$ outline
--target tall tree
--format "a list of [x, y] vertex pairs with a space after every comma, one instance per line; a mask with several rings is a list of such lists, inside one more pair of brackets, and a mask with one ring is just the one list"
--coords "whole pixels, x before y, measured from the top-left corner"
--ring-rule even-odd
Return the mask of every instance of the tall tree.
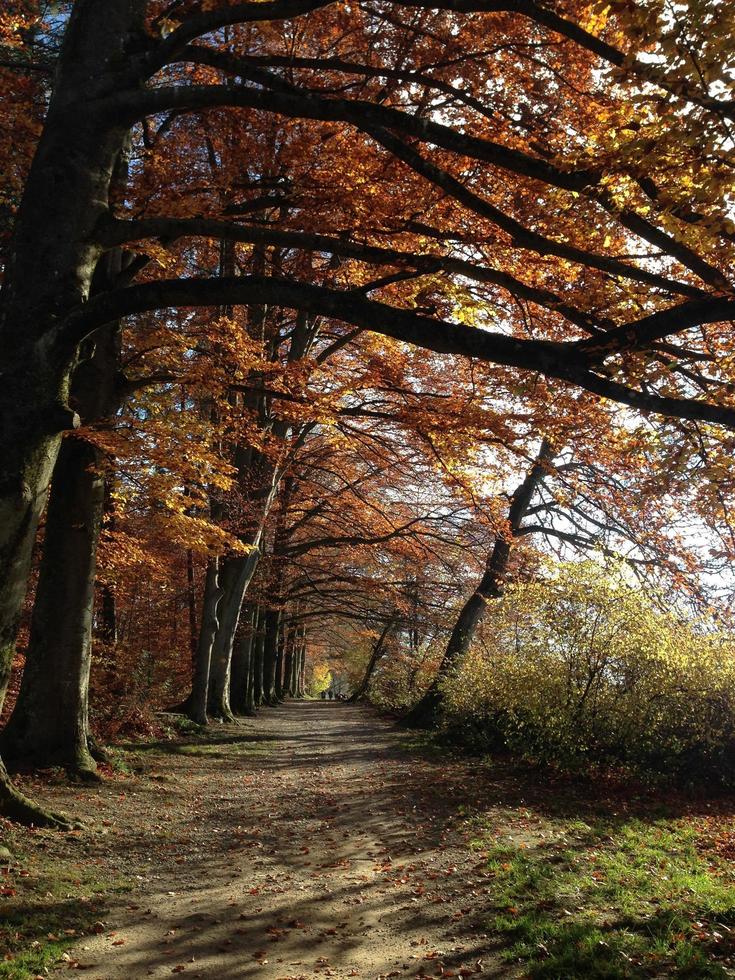
[[[731, 175], [732, 78], [716, 71], [733, 16], [727, 5], [709, 4], [706, 32], [688, 7], [669, 14], [655, 0], [589, 19], [588, 4], [570, 0], [562, 14], [527, 0], [451, 4], [403, 0], [386, 17], [382, 7], [350, 8], [320, 0], [287, 0], [202, 6], [137, 0], [79, 1], [69, 11], [46, 115], [6, 250], [0, 332], [4, 352], [0, 441], [0, 671], [7, 680], [38, 521], [63, 432], [79, 424], [67, 396], [80, 342], [106, 324], [135, 313], [171, 308], [269, 304], [349, 324], [340, 336], [345, 345], [359, 328], [445, 354], [458, 354], [531, 373], [664, 417], [732, 427], [730, 333], [733, 235], [727, 207]], [[109, 206], [113, 167], [129, 132], [180, 135], [191, 117], [219, 118], [231, 112], [242, 116], [254, 134], [274, 116], [305, 133], [300, 152], [283, 162], [299, 200], [267, 224], [251, 220], [261, 188], [226, 207], [190, 187], [183, 206], [164, 195], [156, 165], [140, 166], [141, 207], [134, 214]], [[162, 279], [158, 271], [193, 242], [213, 239], [292, 250], [303, 259], [300, 271], [219, 277], [182, 263], [180, 275]], [[93, 273], [104, 251], [125, 245], [160, 260], [141, 264], [138, 279], [90, 298]], [[29, 813], [2, 775], [6, 807]], [[318, 265], [326, 259], [340, 272], [325, 282]], [[492, 315], [511, 307], [501, 326], [490, 330]], [[478, 51], [476, 38], [489, 36], [500, 42]], [[279, 31], [263, 30], [267, 21], [280, 21]], [[335, 38], [326, 54], [322, 39]]]

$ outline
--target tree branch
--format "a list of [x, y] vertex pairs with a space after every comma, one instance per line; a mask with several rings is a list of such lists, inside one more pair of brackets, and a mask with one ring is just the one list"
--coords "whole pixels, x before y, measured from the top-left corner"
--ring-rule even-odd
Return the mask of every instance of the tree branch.
[[104, 324], [135, 313], [171, 307], [196, 307], [266, 303], [333, 318], [413, 345], [445, 354], [457, 354], [507, 366], [534, 371], [572, 383], [598, 395], [646, 412], [719, 424], [735, 430], [735, 408], [684, 398], [672, 398], [641, 392], [594, 373], [585, 354], [575, 344], [521, 339], [421, 315], [357, 295], [277, 277], [245, 276], [203, 279], [187, 278], [149, 282], [93, 297], [58, 327], [57, 344], [71, 349], [93, 330]]

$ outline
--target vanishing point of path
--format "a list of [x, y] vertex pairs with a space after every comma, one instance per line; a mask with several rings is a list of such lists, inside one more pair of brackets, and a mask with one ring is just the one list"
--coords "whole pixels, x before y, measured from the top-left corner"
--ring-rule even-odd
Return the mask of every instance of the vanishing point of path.
[[110, 829], [106, 838], [89, 843], [89, 861], [117, 861], [117, 871], [130, 874], [135, 885], [107, 913], [98, 933], [72, 952], [89, 978], [120, 980], [177, 975], [221, 979], [255, 977], [261, 980], [331, 977], [504, 976], [514, 972], [493, 953], [483, 932], [483, 913], [493, 899], [482, 860], [467, 847], [468, 828], [460, 804], [472, 804], [472, 766], [453, 767], [453, 782], [444, 780], [440, 763], [413, 758], [399, 748], [402, 735], [367, 709], [340, 704], [306, 701], [261, 712], [257, 720], [221, 729], [205, 741], [153, 750], [155, 766], [122, 793], [113, 786], [102, 788], [90, 811]]

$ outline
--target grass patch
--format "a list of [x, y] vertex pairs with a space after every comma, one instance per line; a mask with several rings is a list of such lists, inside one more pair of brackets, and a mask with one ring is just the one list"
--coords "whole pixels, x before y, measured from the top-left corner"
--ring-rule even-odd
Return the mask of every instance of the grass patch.
[[68, 965], [73, 966], [74, 960], [66, 951], [84, 936], [101, 928], [107, 907], [106, 897], [128, 891], [131, 885], [123, 878], [102, 879], [96, 869], [81, 863], [81, 851], [74, 860], [46, 854], [44, 837], [13, 830], [7, 834], [7, 842], [15, 857], [0, 878], [0, 980], [32, 980], [66, 959]]
[[731, 863], [701, 850], [697, 828], [685, 819], [631, 819], [621, 823], [603, 819], [548, 822], [526, 841], [490, 842], [486, 833], [473, 843], [486, 854], [496, 912], [489, 926], [503, 938], [507, 960], [523, 963], [530, 977], [551, 980], [618, 980], [622, 978], [675, 976], [693, 978], [722, 978], [735, 976], [735, 870]]
[[429, 731], [414, 730], [402, 733], [398, 743], [399, 748], [407, 753], [416, 754], [431, 760], [459, 759], [469, 754], [464, 747], [458, 746], [448, 741], [442, 731]]
[[173, 751], [177, 754], [192, 756], [215, 756], [224, 758], [229, 756], [250, 755], [257, 755], [267, 752], [276, 743], [257, 737], [236, 737], [224, 740], [203, 741], [177, 744]]

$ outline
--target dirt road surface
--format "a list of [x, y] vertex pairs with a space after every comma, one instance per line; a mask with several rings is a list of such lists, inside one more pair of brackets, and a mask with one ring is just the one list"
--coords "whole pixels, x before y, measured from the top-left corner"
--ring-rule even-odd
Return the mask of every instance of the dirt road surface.
[[109, 829], [108, 838], [89, 844], [89, 860], [116, 863], [118, 872], [129, 873], [134, 887], [107, 913], [98, 935], [89, 936], [71, 953], [86, 975], [99, 980], [121, 980], [178, 975], [222, 980], [331, 977], [512, 976], [513, 970], [497, 956], [482, 928], [493, 896], [481, 856], [468, 848], [467, 799], [472, 797], [473, 764], [453, 765], [447, 777], [440, 762], [416, 757], [401, 748], [402, 733], [367, 709], [343, 704], [302, 701], [263, 711], [256, 720], [219, 729], [204, 743], [180, 744], [151, 751], [152, 768], [123, 793], [105, 787], [91, 809]]

